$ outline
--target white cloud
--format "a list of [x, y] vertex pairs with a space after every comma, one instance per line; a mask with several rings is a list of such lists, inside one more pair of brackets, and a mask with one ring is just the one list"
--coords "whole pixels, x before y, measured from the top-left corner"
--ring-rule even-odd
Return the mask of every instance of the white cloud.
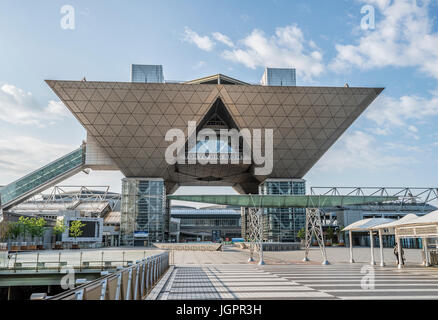
[[206, 64], [206, 62], [204, 61], [200, 61], [192, 68], [197, 69], [199, 69], [205, 66]]
[[422, 6], [419, 1], [405, 0], [388, 1], [382, 0], [361, 0], [365, 3], [376, 6], [379, 10], [382, 16], [375, 19], [375, 29], [364, 31], [364, 35], [360, 37], [356, 44], [336, 44], [337, 55], [330, 65], [330, 69], [341, 72], [350, 67], [357, 67], [363, 69], [380, 68], [388, 66], [403, 67], [417, 67], [423, 72], [438, 79], [438, 33], [433, 31], [433, 23], [428, 13], [429, 0], [422, 1]]
[[194, 44], [199, 48], [206, 51], [210, 51], [212, 50], [214, 46], [214, 42], [207, 36], [200, 36], [199, 34], [187, 27], [185, 27], [184, 37], [183, 40]]
[[[12, 136], [1, 136], [0, 141], [0, 186], [6, 185], [27, 174], [76, 149], [80, 145], [71, 145], [51, 143], [37, 138], [26, 136]], [[88, 175], [82, 172], [62, 182], [63, 185], [89, 185], [87, 186], [97, 185], [102, 186], [109, 185], [114, 192], [121, 192], [121, 181], [123, 174], [119, 171], [92, 171]]]
[[42, 127], [46, 121], [50, 121], [57, 120], [69, 114], [62, 102], [51, 100], [45, 108], [42, 108], [30, 92], [26, 92], [21, 89], [9, 84], [3, 84], [0, 89], [0, 120], [13, 124], [26, 125], [36, 125]]
[[9, 183], [25, 174], [29, 173], [71, 151], [78, 147], [69, 145], [49, 143], [43, 140], [28, 136], [6, 136], [2, 135], [0, 139], [0, 185], [4, 185]]
[[320, 75], [324, 72], [324, 66], [322, 63], [323, 56], [321, 51], [312, 40], [306, 40], [300, 28], [294, 25], [276, 28], [275, 35], [268, 38], [263, 31], [256, 29], [251, 32], [252, 33], [238, 43], [242, 44], [238, 48], [231, 50], [226, 50], [222, 53], [224, 58], [235, 62], [241, 63], [250, 68], [254, 69], [259, 66], [263, 67], [267, 66], [272, 67], [288, 67], [297, 69], [297, 74], [307, 80]]
[[365, 117], [373, 121], [380, 126], [382, 130], [386, 130], [392, 127], [405, 127], [412, 132], [417, 132], [418, 128], [413, 125], [412, 121], [428, 120], [432, 117], [438, 115], [438, 92], [435, 91], [430, 98], [426, 98], [418, 96], [403, 96], [399, 98], [395, 98], [383, 95], [378, 97], [368, 109], [365, 114]]
[[45, 112], [54, 116], [58, 116], [62, 117], [66, 116], [70, 114], [68, 110], [65, 106], [61, 101], [56, 101], [50, 100], [48, 106], [45, 108]]
[[331, 148], [327, 152], [315, 166], [311, 171], [336, 172], [342, 172], [347, 169], [363, 169], [373, 171], [382, 169], [389, 170], [395, 170], [405, 163], [413, 163], [417, 161], [412, 157], [397, 156], [387, 151], [387, 148], [380, 148], [377, 141], [373, 136], [361, 131], [354, 131], [353, 133], [342, 136], [340, 140]]
[[214, 38], [215, 39], [220, 42], [221, 42], [230, 47], [234, 47], [234, 44], [229, 37], [219, 32], [215, 32], [212, 34]]

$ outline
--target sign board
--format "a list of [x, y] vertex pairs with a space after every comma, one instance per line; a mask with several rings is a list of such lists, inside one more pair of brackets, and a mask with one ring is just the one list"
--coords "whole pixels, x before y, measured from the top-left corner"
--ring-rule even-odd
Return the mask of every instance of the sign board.
[[148, 237], [148, 231], [134, 231], [134, 237], [137, 238], [141, 238]]
[[[90, 242], [101, 243], [103, 234], [103, 218], [87, 217], [73, 217], [65, 216], [64, 220], [64, 224], [67, 228], [62, 235], [62, 241], [67, 242]], [[81, 229], [83, 234], [75, 239], [70, 233], [69, 228], [74, 220], [80, 220], [84, 225]]]

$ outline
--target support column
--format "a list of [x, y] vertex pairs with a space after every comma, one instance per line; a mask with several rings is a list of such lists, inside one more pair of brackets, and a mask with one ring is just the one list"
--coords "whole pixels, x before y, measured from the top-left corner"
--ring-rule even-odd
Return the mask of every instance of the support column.
[[385, 266], [384, 258], [383, 243], [382, 229], [379, 229], [379, 235], [380, 251], [380, 265], [381, 267]]
[[142, 245], [146, 240], [148, 243], [161, 242], [165, 242], [168, 231], [169, 213], [167, 209], [167, 201], [165, 183], [162, 178], [123, 178], [122, 184], [121, 221], [120, 232], [122, 245], [127, 245], [134, 246], [135, 244]]
[[303, 259], [304, 262], [310, 261], [309, 260], [308, 256], [311, 243], [312, 234], [313, 233], [309, 232], [309, 217], [306, 212], [305, 225], [305, 256]]
[[[292, 242], [296, 241], [299, 230], [305, 227], [305, 209], [289, 207], [290, 208], [265, 208], [264, 212], [266, 221], [264, 224], [267, 229], [264, 234], [264, 240], [278, 242]], [[301, 179], [279, 178], [268, 178], [259, 185], [259, 195], [305, 195], [305, 180]]]
[[350, 263], [354, 263], [355, 262], [353, 256], [353, 241], [352, 232], [350, 229], [349, 233], [349, 237], [350, 253]]
[[254, 260], [253, 256], [255, 251], [257, 251], [259, 255], [259, 265], [264, 265], [265, 263], [263, 257], [263, 209], [257, 208], [248, 208], [248, 222], [249, 226], [248, 226], [250, 246], [250, 256], [248, 262], [253, 262]]
[[429, 267], [430, 265], [428, 250], [427, 238], [423, 238], [422, 241], [423, 239], [423, 246], [425, 257], [425, 267]]
[[402, 256], [402, 249], [401, 238], [399, 237], [397, 237], [398, 254], [398, 269], [402, 269], [403, 268], [402, 259], [403, 261]]
[[369, 232], [370, 236], [370, 242], [371, 256], [371, 260], [370, 264], [373, 265], [377, 264], [375, 263], [374, 252], [374, 239], [373, 232], [371, 231]]
[[259, 225], [259, 265], [265, 265], [263, 253], [263, 224], [264, 226], [263, 219], [263, 209], [259, 209], [257, 210]]
[[327, 259], [326, 251], [324, 242], [320, 212], [320, 210], [316, 208], [307, 208], [306, 211], [306, 238], [305, 245], [306, 243], [305, 256], [303, 261], [308, 261], [308, 256], [310, 248], [310, 244], [313, 234], [318, 242], [321, 253], [323, 259], [322, 264], [327, 266], [329, 263]]

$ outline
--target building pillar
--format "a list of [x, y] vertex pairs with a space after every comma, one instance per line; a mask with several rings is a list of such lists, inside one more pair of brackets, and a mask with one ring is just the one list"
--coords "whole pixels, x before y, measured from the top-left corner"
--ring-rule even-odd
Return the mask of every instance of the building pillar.
[[[264, 208], [264, 230], [263, 239], [266, 241], [279, 242], [293, 242], [297, 241], [299, 230], [305, 227], [305, 220], [306, 214], [304, 208]], [[305, 195], [305, 180], [301, 179], [279, 178], [269, 178], [259, 185], [259, 194], [264, 195]]]
[[371, 229], [369, 232], [370, 238], [370, 242], [371, 256], [371, 260], [370, 264], [373, 265], [377, 264], [375, 263], [374, 252], [374, 239], [373, 232]]
[[422, 240], [423, 242], [423, 246], [425, 257], [425, 267], [429, 267], [430, 265], [428, 250], [427, 238], [423, 238]]
[[165, 242], [169, 218], [169, 213], [166, 192], [165, 183], [162, 178], [123, 178], [122, 183], [121, 223], [120, 228], [121, 244], [124, 245], [134, 246], [136, 244], [143, 245], [146, 240], [148, 244], [157, 242]]
[[381, 267], [385, 266], [384, 257], [383, 242], [382, 229], [379, 229], [379, 235], [380, 251], [380, 265]]
[[402, 269], [403, 268], [402, 257], [402, 249], [401, 238], [399, 237], [396, 238], [397, 243], [398, 253], [398, 269]]
[[350, 253], [350, 263], [354, 263], [355, 262], [353, 256], [353, 241], [352, 232], [350, 229], [349, 233], [349, 237]]
[[308, 261], [308, 256], [310, 248], [310, 244], [313, 234], [318, 242], [321, 253], [323, 260], [322, 265], [328, 265], [329, 263], [327, 259], [327, 256], [325, 247], [320, 214], [320, 210], [316, 208], [306, 208], [306, 239], [305, 244], [306, 242], [305, 256], [303, 261]]

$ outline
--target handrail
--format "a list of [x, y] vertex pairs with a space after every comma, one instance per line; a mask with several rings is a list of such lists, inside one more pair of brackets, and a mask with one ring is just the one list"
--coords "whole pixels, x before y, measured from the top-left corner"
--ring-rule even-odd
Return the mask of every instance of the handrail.
[[169, 267], [169, 253], [168, 251], [139, 260], [133, 265], [112, 274], [104, 276], [91, 282], [82, 285], [54, 296], [48, 297], [44, 300], [144, 300], [151, 290], [159, 280]]

